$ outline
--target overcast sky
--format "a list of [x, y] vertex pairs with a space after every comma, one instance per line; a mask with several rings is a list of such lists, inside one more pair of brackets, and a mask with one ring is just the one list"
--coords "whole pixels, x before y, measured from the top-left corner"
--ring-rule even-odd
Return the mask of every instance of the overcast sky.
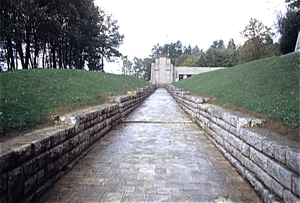
[[[255, 18], [263, 22], [265, 26], [272, 27], [276, 21], [276, 16], [278, 12], [285, 12], [286, 8], [285, 0], [213, 0], [215, 1], [207, 0], [95, 0], [94, 3], [107, 13], [113, 15], [113, 19], [118, 20], [119, 32], [125, 36], [123, 43], [120, 47], [120, 52], [131, 60], [135, 57], [141, 58], [145, 58], [149, 56], [154, 45], [158, 43], [162, 46], [166, 43], [177, 42], [179, 39], [185, 47], [191, 44], [192, 48], [196, 45], [205, 52], [213, 42], [213, 41], [223, 39], [226, 45], [232, 37], [236, 44], [243, 44], [244, 40], [240, 35], [239, 31], [242, 31], [249, 22], [251, 18]], [[106, 72], [120, 73], [122, 65], [121, 59], [119, 63], [107, 64], [104, 68]]]

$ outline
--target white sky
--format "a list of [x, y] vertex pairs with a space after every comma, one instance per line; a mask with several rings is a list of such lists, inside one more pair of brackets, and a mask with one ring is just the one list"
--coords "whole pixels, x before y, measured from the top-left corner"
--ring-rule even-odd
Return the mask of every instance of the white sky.
[[[141, 58], [145, 58], [149, 56], [154, 45], [158, 43], [162, 46], [166, 43], [177, 42], [179, 39], [185, 47], [191, 44], [192, 48], [196, 45], [205, 52], [213, 42], [213, 41], [223, 39], [226, 46], [232, 37], [236, 44], [243, 44], [244, 40], [240, 35], [240, 31], [242, 31], [249, 22], [251, 18], [255, 18], [263, 22], [265, 26], [272, 27], [276, 21], [276, 16], [279, 11], [284, 13], [286, 9], [285, 0], [195, 0], [95, 0], [94, 3], [107, 13], [113, 15], [113, 19], [118, 20], [119, 32], [125, 36], [123, 43], [120, 47], [120, 52], [131, 60], [135, 57]], [[120, 73], [122, 65], [121, 59], [119, 63], [114, 63], [106, 64], [104, 68], [106, 72]]]

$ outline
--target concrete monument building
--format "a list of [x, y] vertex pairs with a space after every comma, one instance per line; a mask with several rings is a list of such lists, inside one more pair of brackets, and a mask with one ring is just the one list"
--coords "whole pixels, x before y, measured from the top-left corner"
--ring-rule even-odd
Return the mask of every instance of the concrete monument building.
[[159, 57], [161, 58], [155, 60], [155, 61], [156, 62], [151, 64], [151, 78], [150, 82], [153, 84], [157, 84], [161, 86], [163, 86], [166, 84], [168, 84], [179, 81], [182, 79], [184, 79], [201, 73], [208, 72], [216, 70], [223, 69], [223, 67], [175, 67], [171, 64], [171, 60], [166, 58], [167, 57]]
[[156, 58], [155, 63], [152, 63], [151, 66], [151, 83], [156, 84], [166, 84], [173, 83], [173, 79], [174, 71], [173, 65], [171, 64], [171, 60], [164, 57], [161, 58], [157, 59]]

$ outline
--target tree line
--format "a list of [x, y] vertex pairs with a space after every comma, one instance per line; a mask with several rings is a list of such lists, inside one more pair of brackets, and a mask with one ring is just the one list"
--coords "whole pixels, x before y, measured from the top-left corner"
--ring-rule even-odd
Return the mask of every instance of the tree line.
[[[120, 57], [123, 55], [117, 49], [123, 42], [124, 35], [121, 35], [118, 30], [117, 21], [93, 4], [93, 0], [87, 0], [83, 1], [79, 0], [2, 0], [0, 6], [1, 17], [0, 20], [0, 28], [1, 32], [0, 41], [0, 48], [1, 70], [4, 69], [3, 61], [5, 63], [8, 70], [12, 70], [38, 68], [59, 68], [82, 69], [87, 66], [90, 70], [96, 70], [103, 71], [104, 59], [111, 62], [116, 57]], [[18, 61], [20, 61], [21, 67], [19, 67]]]
[[161, 46], [158, 44], [154, 45], [151, 51], [150, 58], [140, 59], [134, 58], [133, 62], [126, 59], [123, 62], [122, 73], [136, 76], [143, 79], [150, 80], [151, 68], [151, 64], [162, 55], [171, 59], [171, 63], [176, 66], [199, 67], [232, 67], [236, 65], [262, 58], [276, 56], [289, 53], [294, 51], [295, 46], [298, 34], [300, 30], [300, 0], [286, 0], [288, 4], [288, 9], [285, 15], [278, 14], [277, 21], [277, 31], [280, 35], [279, 42], [274, 43], [273, 38], [275, 34], [271, 32], [271, 29], [266, 26], [260, 21], [252, 17], [249, 22], [239, 34], [247, 41], [242, 45], [236, 45], [234, 39], [230, 39], [226, 45], [222, 39], [213, 41], [208, 50], [204, 51], [197, 46], [191, 48], [191, 45], [185, 46], [179, 41]]

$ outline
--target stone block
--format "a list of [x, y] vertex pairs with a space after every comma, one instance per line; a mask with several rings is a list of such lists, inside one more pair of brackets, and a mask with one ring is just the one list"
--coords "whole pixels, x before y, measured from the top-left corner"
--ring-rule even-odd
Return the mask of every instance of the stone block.
[[69, 154], [66, 154], [64, 155], [57, 160], [47, 165], [44, 169], [44, 179], [47, 180], [53, 176], [54, 175], [58, 173], [64, 166], [68, 164], [68, 162]]
[[33, 141], [31, 142], [33, 150], [34, 156], [36, 156], [44, 152], [50, 148], [51, 146], [51, 142], [50, 137], [45, 137], [45, 138], [38, 140]]
[[37, 174], [37, 184], [40, 185], [44, 180], [44, 170], [40, 170]]
[[233, 153], [234, 147], [230, 145], [231, 144], [226, 141], [224, 141], [223, 146], [231, 155]]
[[232, 155], [233, 153], [233, 155], [239, 162], [245, 166], [245, 164], [246, 160], [244, 159], [247, 159], [243, 154], [238, 151], [239, 150], [234, 149]]
[[263, 136], [262, 136], [260, 132], [260, 130], [256, 129], [246, 129], [243, 128], [239, 129], [239, 137], [247, 143], [260, 151], [262, 151], [263, 141], [267, 138]]
[[44, 167], [45, 167], [46, 163], [48, 163], [50, 154], [49, 151], [48, 151], [44, 152], [45, 153], [39, 155], [33, 159], [33, 167], [34, 173], [38, 172], [40, 170]]
[[291, 185], [292, 175], [291, 171], [290, 171], [283, 166], [277, 163], [272, 160], [269, 159], [268, 161], [267, 172], [269, 174], [281, 184], [288, 189], [291, 190]]
[[212, 130], [211, 129], [207, 127], [206, 129], [205, 129], [208, 134], [215, 140], [217, 141], [217, 139], [218, 141], [220, 136]]
[[237, 115], [235, 115], [230, 111], [226, 111], [222, 109], [222, 110], [217, 111], [220, 118], [227, 123], [233, 126], [237, 127], [238, 123], [238, 119], [239, 119]]
[[92, 126], [102, 121], [100, 121], [100, 116], [98, 116], [92, 120], [91, 121], [91, 126]]
[[263, 152], [269, 156], [279, 161], [284, 164], [286, 163], [286, 152], [288, 148], [285, 146], [278, 144], [278, 142], [271, 140], [264, 140], [263, 143]]
[[209, 123], [211, 124], [210, 128], [219, 135], [222, 135], [222, 131], [223, 129], [216, 124], [212, 122]]
[[297, 174], [297, 176], [292, 176], [292, 192], [299, 196], [300, 198], [300, 178]]
[[[49, 188], [53, 185], [55, 181], [54, 179], [50, 179], [49, 181], [45, 182], [46, 183], [42, 185], [37, 188], [34, 194], [35, 197], [37, 198], [41, 197], [44, 193], [46, 193]], [[26, 202], [30, 202], [32, 201], [28, 201]]]
[[79, 155], [82, 151], [84, 148], [83, 146], [85, 146], [85, 143], [82, 143], [72, 149], [68, 154], [69, 154], [68, 161], [69, 162], [70, 162], [75, 159], [75, 158], [79, 156]]
[[251, 147], [250, 150], [250, 159], [257, 165], [261, 168], [266, 171], [267, 169], [269, 157], [266, 156], [255, 149]]
[[214, 122], [219, 126], [224, 129], [226, 129], [226, 125], [229, 125], [227, 123], [220, 119], [218, 119], [214, 117], [213, 122]]
[[222, 146], [224, 145], [224, 139], [220, 136], [217, 135], [219, 134], [214, 133], [214, 136], [213, 136], [218, 143]]
[[8, 202], [19, 202], [22, 196], [24, 189], [24, 176], [23, 172], [22, 167], [19, 167], [7, 173], [8, 175], [8, 190], [7, 192]]
[[[258, 182], [254, 174], [248, 170], [245, 170], [245, 176], [246, 178], [250, 183], [254, 188], [256, 184], [256, 182]], [[255, 188], [256, 191], [260, 191], [260, 188]]]
[[297, 173], [298, 174], [300, 174], [300, 153], [299, 151], [291, 150], [287, 150], [286, 155], [286, 162], [287, 166]]
[[235, 127], [231, 125], [227, 124], [226, 123], [224, 129], [225, 129], [229, 132], [233, 134], [238, 137], [239, 137], [238, 129]]
[[92, 122], [91, 121], [87, 121], [83, 123], [84, 125], [84, 130], [88, 129], [92, 124]]
[[75, 135], [75, 136], [68, 140], [70, 148], [74, 148], [73, 147], [78, 145], [79, 139], [78, 135]]
[[201, 111], [199, 107], [199, 114], [207, 118], [209, 117], [208, 113], [202, 110]]
[[235, 166], [237, 170], [238, 173], [244, 178], [245, 178], [245, 174], [244, 176], [245, 172], [245, 168], [240, 164], [236, 164], [236, 166]]
[[292, 194], [289, 190], [284, 190], [283, 199], [284, 202], [293, 202], [297, 203], [295, 202], [300, 202], [300, 197], [299, 199], [296, 195]]
[[240, 147], [240, 149], [241, 153], [247, 157], [249, 157], [250, 153], [250, 146], [247, 144], [243, 142], [239, 147]]
[[25, 177], [27, 177], [32, 176], [34, 172], [33, 161], [31, 160], [27, 162], [23, 164], [22, 164], [21, 168], [22, 166]]
[[33, 189], [38, 185], [37, 182], [37, 174], [35, 174], [35, 175], [31, 177], [24, 182], [24, 195], [27, 195], [28, 193], [29, 192]]
[[226, 141], [228, 142], [236, 148], [241, 152], [245, 154], [246, 156], [250, 156], [249, 155], [250, 146], [245, 143], [240, 139], [235, 136], [235, 135], [231, 133], [226, 130], [223, 130], [221, 133]]
[[75, 134], [75, 128], [73, 127], [71, 127], [67, 129], [67, 136], [68, 134], [67, 138], [73, 137]]
[[6, 195], [7, 190], [8, 186], [8, 179], [7, 174], [1, 174], [0, 177], [0, 196], [4, 194]]
[[15, 156], [14, 155], [15, 159], [15, 164], [19, 164], [24, 162], [28, 160], [33, 157], [33, 152], [32, 147], [30, 142], [29, 144], [25, 144], [16, 148], [14, 148]]
[[271, 187], [271, 191], [272, 191], [281, 198], [283, 198], [283, 193], [285, 188], [279, 183], [275, 180], [273, 179], [272, 178]]
[[52, 148], [53, 147], [61, 143], [67, 139], [67, 132], [64, 130], [61, 131], [56, 133], [50, 136], [51, 144]]
[[256, 176], [260, 179], [258, 180], [262, 181], [271, 191], [273, 186], [272, 187], [273, 180], [271, 176], [256, 165], [251, 161], [249, 162], [253, 163], [251, 170], [253, 170], [253, 173], [257, 175]]
[[14, 157], [14, 153], [13, 151], [9, 151], [9, 152], [4, 153], [0, 155], [0, 174], [12, 168], [12, 166], [13, 168], [15, 164]]
[[87, 138], [87, 132], [88, 130], [85, 131], [78, 134], [78, 142], [80, 143], [84, 142]]
[[60, 144], [50, 150], [48, 151], [50, 152], [49, 157], [49, 161], [51, 162], [57, 159], [62, 155], [64, 147], [63, 144]]

